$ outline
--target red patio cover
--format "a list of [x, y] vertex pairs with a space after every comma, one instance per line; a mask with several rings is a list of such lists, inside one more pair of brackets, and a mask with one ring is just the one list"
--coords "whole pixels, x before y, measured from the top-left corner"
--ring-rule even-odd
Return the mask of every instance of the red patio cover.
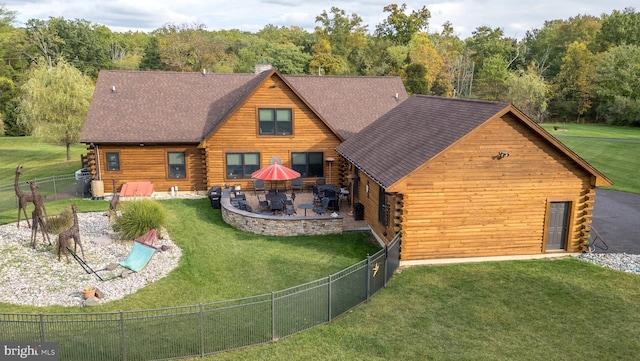
[[276, 163], [260, 169], [256, 171], [251, 174], [253, 178], [265, 180], [275, 181], [284, 180], [289, 180], [297, 178], [301, 176], [299, 172], [285, 166]]

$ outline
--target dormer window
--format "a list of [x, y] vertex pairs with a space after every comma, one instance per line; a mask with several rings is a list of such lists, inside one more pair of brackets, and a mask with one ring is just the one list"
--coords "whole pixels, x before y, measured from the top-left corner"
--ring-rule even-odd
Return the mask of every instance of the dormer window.
[[259, 135], [292, 135], [292, 110], [289, 108], [260, 108], [258, 111], [258, 118]]

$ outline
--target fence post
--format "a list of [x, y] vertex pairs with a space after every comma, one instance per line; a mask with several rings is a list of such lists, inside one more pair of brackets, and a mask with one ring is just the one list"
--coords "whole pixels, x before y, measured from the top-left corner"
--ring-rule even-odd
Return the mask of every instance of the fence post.
[[388, 245], [385, 245], [385, 251], [384, 266], [384, 270], [383, 281], [384, 279], [383, 287], [386, 288], [387, 286], [388, 265]]
[[41, 342], [46, 342], [44, 327], [44, 317], [42, 313], [39, 314], [40, 322], [40, 328], [41, 338]]
[[276, 338], [276, 332], [275, 327], [276, 329], [275, 322], [275, 294], [272, 290], [271, 295], [271, 308], [272, 328], [272, 342], [275, 342]]
[[366, 301], [368, 301], [370, 297], [370, 271], [370, 257], [368, 254], [366, 257], [366, 273], [367, 271], [366, 278], [365, 290], [366, 294]]
[[54, 200], [57, 200], [57, 195], [56, 184], [55, 179], [56, 181], [56, 176], [53, 176], [52, 179], [53, 186]]
[[201, 341], [201, 357], [205, 357], [205, 345], [204, 326], [203, 311], [203, 307], [201, 303], [199, 304], [200, 316], [200, 321]]
[[331, 322], [332, 318], [332, 311], [331, 313], [332, 305], [331, 301], [332, 299], [332, 282], [331, 275], [329, 275], [328, 278], [328, 322]]
[[125, 337], [124, 322], [123, 315], [123, 311], [120, 311], [120, 317], [121, 335], [122, 355], [122, 360], [125, 361], [126, 361], [126, 350]]

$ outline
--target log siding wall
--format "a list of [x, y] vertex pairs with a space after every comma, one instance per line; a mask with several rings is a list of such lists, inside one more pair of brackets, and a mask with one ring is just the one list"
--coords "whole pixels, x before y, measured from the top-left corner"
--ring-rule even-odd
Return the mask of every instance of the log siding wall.
[[[184, 145], [159, 146], [149, 145], [98, 145], [98, 152], [100, 176], [105, 185], [105, 193], [112, 193], [111, 180], [116, 178], [118, 190], [124, 182], [144, 181], [151, 181], [154, 185], [154, 192], [169, 192], [172, 186], [178, 186], [180, 191], [206, 190], [205, 185], [204, 153], [194, 144]], [[185, 152], [186, 170], [186, 178], [175, 179], [168, 177], [167, 152]], [[106, 152], [114, 152], [119, 153], [120, 171], [106, 171]]]
[[[291, 167], [291, 152], [324, 152], [324, 158], [338, 156], [334, 149], [341, 141], [322, 120], [276, 75], [267, 81], [223, 124], [207, 139], [203, 142], [206, 153], [207, 186], [230, 184], [240, 184], [243, 189], [253, 189], [253, 179], [232, 179], [226, 177], [226, 153], [233, 152], [245, 153], [250, 152], [256, 152], [260, 154], [260, 168], [269, 165], [269, 160], [274, 156], [281, 157], [284, 166]], [[291, 136], [259, 135], [257, 114], [259, 108], [291, 108], [293, 120]], [[332, 181], [338, 181], [339, 167], [333, 164], [331, 177]], [[329, 179], [329, 168], [325, 161], [324, 168], [325, 178]], [[279, 87], [270, 87], [275, 83], [279, 83]]]
[[[584, 229], [590, 223], [592, 195], [591, 175], [512, 116], [506, 116], [501, 119], [492, 119], [391, 187], [389, 191], [401, 193], [403, 197], [401, 214], [402, 250], [402, 260], [536, 254], [545, 253], [547, 211], [549, 202], [562, 201], [571, 202], [566, 251], [579, 251], [585, 236]], [[377, 196], [370, 194], [369, 201], [359, 197], [361, 202], [366, 203], [367, 222], [377, 222]], [[497, 157], [500, 151], [510, 154], [502, 160]], [[374, 231], [381, 235], [380, 228], [370, 223]]]

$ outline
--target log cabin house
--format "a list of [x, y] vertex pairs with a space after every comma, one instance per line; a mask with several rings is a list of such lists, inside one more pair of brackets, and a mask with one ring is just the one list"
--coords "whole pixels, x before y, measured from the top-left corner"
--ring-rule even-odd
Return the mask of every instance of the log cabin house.
[[327, 165], [326, 158], [337, 158], [335, 147], [408, 97], [403, 84], [398, 77], [351, 77], [283, 75], [269, 66], [259, 66], [254, 74], [232, 74], [144, 71], [100, 71], [91, 104], [81, 137], [81, 142], [88, 144], [92, 178], [110, 185], [115, 178], [119, 189], [126, 182], [151, 182], [155, 192], [206, 190], [215, 185], [238, 184], [244, 189], [252, 189], [251, 172], [267, 165], [273, 157], [278, 157], [283, 164], [297, 170], [308, 180], [318, 177], [338, 177], [339, 169]]
[[364, 218], [377, 236], [388, 242], [397, 234], [401, 232], [401, 258], [404, 264], [419, 263], [423, 260], [495, 256], [540, 255], [555, 252], [580, 252], [587, 241], [596, 186], [611, 185], [611, 181], [510, 104], [495, 102], [414, 95], [338, 146], [336, 151], [348, 161], [346, 168], [348, 178], [352, 180], [352, 200], [364, 206]]
[[[156, 191], [168, 193], [173, 186], [185, 191], [205, 190], [214, 185], [240, 184], [243, 189], [253, 189], [250, 174], [279, 156], [283, 164], [299, 171], [308, 180], [323, 176], [351, 189], [352, 201], [363, 209], [364, 219], [379, 239], [388, 242], [400, 233], [402, 242], [401, 257], [404, 263], [421, 260], [491, 256], [533, 255], [579, 251], [587, 239], [596, 186], [608, 185], [612, 182], [511, 105], [506, 103], [421, 96], [408, 97], [401, 80], [396, 77], [285, 76], [270, 68], [257, 68], [256, 74], [221, 74], [127, 71], [101, 71], [80, 141], [89, 145], [93, 178], [110, 182], [153, 182]], [[326, 159], [336, 158], [334, 168]]]

